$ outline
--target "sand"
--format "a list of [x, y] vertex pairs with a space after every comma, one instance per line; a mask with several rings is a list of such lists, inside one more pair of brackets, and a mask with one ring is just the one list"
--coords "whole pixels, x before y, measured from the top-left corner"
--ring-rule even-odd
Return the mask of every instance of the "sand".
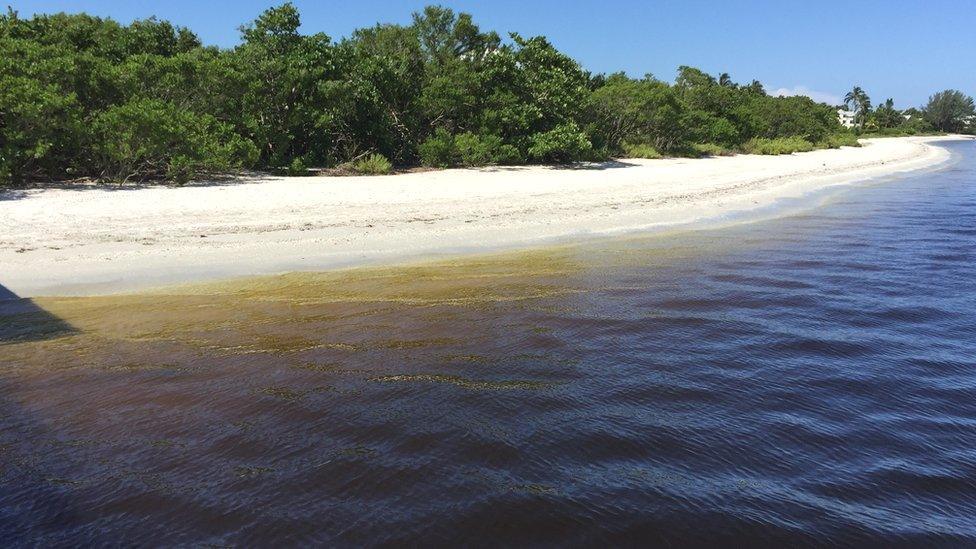
[[172, 284], [253, 275], [409, 260], [423, 257], [538, 246], [567, 240], [684, 226], [770, 206], [832, 186], [860, 182], [898, 172], [928, 168], [945, 162], [951, 155], [937, 144], [945, 138], [895, 138], [862, 141], [864, 146], [772, 157], [748, 155], [701, 159], [627, 160], [573, 167], [511, 167], [447, 170], [374, 177], [275, 177], [174, 188], [163, 186], [118, 188], [102, 186], [46, 189], [0, 193], [0, 285], [22, 297], [114, 293]]

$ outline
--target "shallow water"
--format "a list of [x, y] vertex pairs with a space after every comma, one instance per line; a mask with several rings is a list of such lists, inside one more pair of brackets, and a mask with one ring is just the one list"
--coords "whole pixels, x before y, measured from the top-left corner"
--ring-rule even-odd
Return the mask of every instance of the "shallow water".
[[802, 214], [719, 229], [609, 241], [420, 266], [261, 278], [131, 296], [0, 301], [0, 539], [6, 544], [213, 544], [220, 545], [391, 544], [635, 544], [639, 541], [688, 545], [743, 541], [770, 544], [976, 544], [976, 147], [972, 142], [951, 144], [956, 159], [946, 168], [837, 192]]

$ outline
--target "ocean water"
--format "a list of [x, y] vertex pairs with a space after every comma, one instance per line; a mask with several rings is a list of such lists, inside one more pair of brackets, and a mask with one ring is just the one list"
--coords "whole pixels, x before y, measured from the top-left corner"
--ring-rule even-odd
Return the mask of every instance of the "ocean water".
[[785, 217], [704, 230], [611, 240], [414, 266], [273, 277], [196, 286], [175, 292], [109, 297], [0, 300], [0, 539], [3, 545], [190, 545], [244, 546], [475, 545], [789, 545], [959, 546], [976, 544], [976, 143], [950, 143], [954, 161], [940, 169], [832, 191]]

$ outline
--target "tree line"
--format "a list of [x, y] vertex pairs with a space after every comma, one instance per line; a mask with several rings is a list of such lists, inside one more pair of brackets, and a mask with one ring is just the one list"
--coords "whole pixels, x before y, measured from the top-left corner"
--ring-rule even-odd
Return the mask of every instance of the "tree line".
[[322, 33], [302, 35], [298, 10], [289, 3], [268, 10], [241, 28], [241, 43], [230, 50], [204, 45], [191, 30], [152, 18], [125, 25], [89, 15], [55, 14], [21, 18], [12, 9], [0, 17], [0, 186], [85, 178], [119, 182], [163, 179], [181, 184], [195, 177], [252, 169], [305, 173], [310, 169], [335, 168], [362, 173], [386, 173], [393, 167], [426, 166], [443, 167], [601, 160], [617, 156], [705, 155], [741, 151], [772, 154], [857, 143], [854, 135], [841, 129], [834, 108], [805, 97], [772, 97], [755, 81], [739, 86], [726, 73], [717, 78], [691, 67], [680, 67], [673, 85], [650, 76], [635, 79], [622, 74], [590, 74], [543, 37], [501, 36], [479, 28], [469, 15], [433, 5], [414, 15], [410, 25], [378, 24], [336, 41]]
[[976, 110], [973, 98], [957, 90], [946, 90], [930, 96], [927, 105], [921, 109], [913, 108], [902, 110], [895, 109], [892, 97], [873, 109], [870, 97], [862, 87], [856, 86], [845, 95], [843, 108], [854, 114], [855, 134], [901, 135], [911, 135], [934, 132], [957, 133], [976, 133]]

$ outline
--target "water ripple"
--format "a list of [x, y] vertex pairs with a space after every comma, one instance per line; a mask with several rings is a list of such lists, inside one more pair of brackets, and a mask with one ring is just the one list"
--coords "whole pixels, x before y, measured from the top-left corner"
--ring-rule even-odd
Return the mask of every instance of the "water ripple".
[[976, 157], [971, 143], [951, 145], [957, 157], [951, 168], [850, 190], [814, 212], [760, 223], [663, 237], [631, 238], [496, 258], [353, 273], [293, 275], [203, 287], [189, 295], [4, 301], [0, 306], [0, 534], [6, 545], [569, 545], [960, 546], [976, 544], [976, 236]]

